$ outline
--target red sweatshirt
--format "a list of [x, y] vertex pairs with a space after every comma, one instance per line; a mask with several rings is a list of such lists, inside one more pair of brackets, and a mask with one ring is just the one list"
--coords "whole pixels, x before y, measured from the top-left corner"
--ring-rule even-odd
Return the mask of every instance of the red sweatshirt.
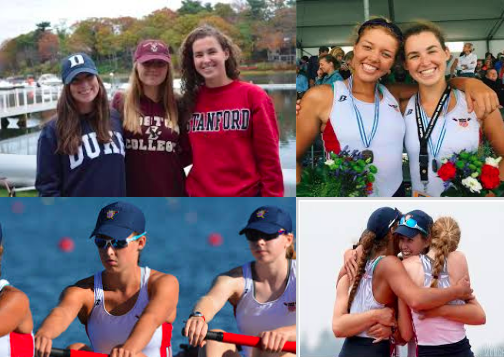
[[196, 105], [189, 126], [189, 136], [192, 149], [193, 165], [186, 182], [186, 188], [189, 196], [283, 196], [284, 190], [279, 155], [279, 132], [274, 107], [268, 95], [259, 86], [239, 81], [235, 81], [227, 85], [217, 88], [202, 87], [196, 100]]

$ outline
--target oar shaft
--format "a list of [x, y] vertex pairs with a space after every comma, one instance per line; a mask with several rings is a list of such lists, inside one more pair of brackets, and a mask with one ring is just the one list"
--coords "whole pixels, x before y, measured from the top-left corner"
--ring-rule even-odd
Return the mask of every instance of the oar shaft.
[[50, 356], [55, 357], [108, 357], [108, 355], [107, 354], [97, 353], [86, 351], [75, 350], [65, 349], [52, 348], [50, 355]]
[[[243, 335], [231, 333], [227, 333], [208, 331], [205, 339], [214, 340], [227, 343], [238, 344], [253, 347], [260, 347], [261, 339], [260, 337]], [[287, 341], [281, 351], [287, 352], [296, 353], [296, 342]]]

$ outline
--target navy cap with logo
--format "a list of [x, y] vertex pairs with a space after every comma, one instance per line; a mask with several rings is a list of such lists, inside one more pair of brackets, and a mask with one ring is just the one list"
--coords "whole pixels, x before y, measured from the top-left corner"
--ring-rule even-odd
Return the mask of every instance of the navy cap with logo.
[[379, 240], [385, 237], [391, 228], [394, 224], [401, 216], [401, 212], [395, 208], [385, 207], [381, 207], [372, 213], [368, 220], [367, 226], [367, 230], [371, 231], [375, 233], [376, 237], [375, 239]]
[[268, 234], [272, 234], [279, 233], [283, 229], [288, 233], [292, 232], [292, 221], [290, 215], [279, 207], [273, 206], [263, 206], [256, 209], [249, 218], [247, 226], [242, 229], [239, 234], [244, 234], [246, 230], [253, 229]]
[[80, 73], [88, 73], [98, 75], [98, 71], [95, 64], [91, 58], [87, 54], [83, 53], [77, 53], [66, 57], [62, 62], [62, 66], [61, 75], [64, 84], [70, 84], [73, 79]]
[[92, 233], [91, 237], [98, 235], [104, 235], [108, 237], [123, 240], [129, 237], [134, 232], [139, 234], [145, 232], [145, 217], [142, 211], [137, 207], [129, 203], [119, 201], [108, 205], [102, 208], [98, 216], [95, 228]]
[[421, 233], [425, 235], [429, 233], [430, 229], [433, 224], [433, 220], [431, 216], [421, 210], [414, 210], [407, 213], [402, 217], [399, 225], [394, 233], [402, 235], [411, 238], [415, 237], [417, 234]]

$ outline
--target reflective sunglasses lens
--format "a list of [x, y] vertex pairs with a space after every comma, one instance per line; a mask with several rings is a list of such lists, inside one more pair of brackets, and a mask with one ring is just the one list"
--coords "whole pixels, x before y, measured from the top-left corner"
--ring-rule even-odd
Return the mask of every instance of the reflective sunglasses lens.
[[124, 248], [128, 246], [128, 242], [126, 240], [122, 240], [114, 239], [111, 242], [113, 247], [116, 248], [120, 249]]
[[106, 243], [106, 240], [99, 238], [95, 238], [95, 245], [99, 248], [101, 249], [105, 247]]

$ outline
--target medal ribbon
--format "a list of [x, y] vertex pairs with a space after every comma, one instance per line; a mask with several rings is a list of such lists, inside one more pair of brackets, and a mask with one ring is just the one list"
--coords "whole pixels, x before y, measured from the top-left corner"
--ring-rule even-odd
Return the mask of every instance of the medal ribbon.
[[376, 133], [379, 121], [379, 109], [380, 99], [379, 94], [378, 85], [375, 86], [375, 106], [373, 124], [369, 138], [366, 133], [362, 117], [355, 103], [354, 98], [352, 93], [353, 83], [353, 78], [354, 77], [350, 76], [348, 82], [349, 95], [351, 100], [355, 115], [358, 125], [361, 141], [366, 148], [369, 148], [374, 137]]

